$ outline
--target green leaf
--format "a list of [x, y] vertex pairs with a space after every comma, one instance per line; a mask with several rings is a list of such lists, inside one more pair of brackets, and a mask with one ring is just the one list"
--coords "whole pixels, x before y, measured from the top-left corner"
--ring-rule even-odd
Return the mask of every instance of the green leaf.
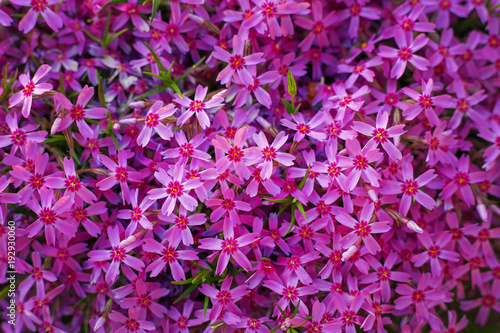
[[113, 142], [114, 143], [117, 150], [118, 152], [120, 149], [116, 139], [114, 132], [111, 132], [111, 135]]
[[102, 45], [103, 45], [103, 41], [97, 37], [93, 35], [85, 29], [82, 29], [83, 31], [88, 37]]
[[279, 305], [277, 305], [278, 309], [279, 309], [281, 314], [283, 318], [286, 318], [287, 317], [285, 312], [283, 311]]
[[106, 48], [108, 47], [110, 42], [121, 35], [122, 34], [129, 30], [126, 28], [125, 28], [116, 33], [112, 34], [111, 36], [107, 36], [104, 42], [104, 48], [108, 49]]
[[143, 72], [143, 74], [144, 74], [155, 77], [161, 80], [165, 80], [164, 79], [162, 76], [149, 72]]
[[203, 315], [205, 318], [206, 314], [208, 307], [209, 297], [207, 296], [205, 296], [204, 305], [204, 311]]
[[167, 78], [167, 72], [165, 68], [162, 63], [161, 63], [159, 58], [148, 43], [145, 43], [154, 59], [159, 68], [160, 72], [163, 77]]
[[186, 76], [190, 74], [192, 70], [193, 70], [197, 67], [205, 60], [205, 56], [204, 56], [195, 64], [178, 78], [176, 79], [176, 83], [178, 83], [183, 80]]
[[202, 284], [200, 283], [196, 283], [198, 284], [192, 284], [189, 288], [184, 291], [184, 293], [179, 296], [173, 303], [174, 304], [178, 303], [180, 301], [184, 298], [199, 286]]
[[304, 186], [306, 181], [309, 174], [309, 165], [308, 167], [305, 174], [303, 178], [299, 184], [298, 189], [301, 190], [302, 190]]
[[297, 207], [304, 217], [306, 220], [307, 218], [304, 208], [301, 203], [297, 201], [296, 203]]
[[160, 1], [158, 0], [153, 0], [153, 3], [151, 17], [149, 24], [150, 25], [151, 25], [153, 21], [157, 11]]
[[269, 331], [269, 333], [273, 333], [277, 331], [277, 330], [281, 328], [281, 325], [279, 325], [273, 328], [273, 329]]
[[125, 0], [115, 0], [111, 1], [105, 4], [102, 8], [102, 9], [106, 8], [106, 7], [111, 5], [123, 3], [127, 3], [129, 1]]
[[296, 206], [293, 202], [292, 205], [291, 220], [290, 225], [288, 229], [284, 235], [283, 236], [283, 237], [287, 235], [292, 229], [295, 223], [296, 218], [295, 217], [295, 210]]
[[299, 299], [295, 308], [292, 314], [291, 318], [295, 318], [296, 315], [298, 311], [300, 303], [300, 299]]
[[265, 200], [272, 202], [278, 203], [282, 203], [291, 202], [291, 200], [288, 196], [287, 198], [281, 199], [276, 199], [262, 198]]
[[158, 87], [158, 88], [152, 91], [150, 91], [134, 98], [134, 100], [138, 100], [143, 98], [148, 97], [157, 93], [164, 91], [166, 89], [163, 87]]
[[288, 73], [288, 93], [292, 96], [298, 95], [297, 94], [297, 88], [295, 80], [292, 74], [291, 70], [289, 70]]
[[301, 104], [300, 102], [299, 105], [298, 104], [294, 111], [294, 114], [296, 114], [300, 108]]
[[193, 278], [190, 278], [190, 279], [178, 281], [172, 281], [171, 283], [175, 285], [181, 285], [190, 284], [193, 280]]
[[98, 89], [98, 95], [101, 106], [104, 108], [106, 107], [105, 94], [104, 96], [103, 80], [102, 76], [99, 76]]
[[289, 102], [283, 98], [281, 100], [283, 103], [288, 114], [292, 114], [294, 110], [290, 102]]

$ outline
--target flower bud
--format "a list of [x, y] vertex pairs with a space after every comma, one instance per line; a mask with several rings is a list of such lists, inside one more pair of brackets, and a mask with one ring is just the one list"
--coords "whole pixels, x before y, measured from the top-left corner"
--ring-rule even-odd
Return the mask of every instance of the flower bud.
[[421, 229], [413, 220], [409, 220], [411, 221], [408, 221], [407, 226], [409, 229], [417, 233], [423, 233], [423, 229]]
[[350, 247], [342, 254], [342, 256], [341, 260], [344, 261], [345, 261], [354, 255], [354, 254], [358, 249], [358, 247], [354, 245]]
[[119, 246], [122, 247], [126, 247], [134, 243], [137, 239], [135, 236], [136, 235], [132, 235], [130, 236], [124, 240], [120, 242]]
[[93, 331], [97, 331], [101, 328], [102, 328], [106, 321], [107, 320], [103, 317], [99, 317], [95, 324], [93, 329], [95, 330]]
[[486, 206], [482, 203], [481, 203], [477, 205], [477, 211], [482, 221], [487, 221], [488, 217], [488, 212]]

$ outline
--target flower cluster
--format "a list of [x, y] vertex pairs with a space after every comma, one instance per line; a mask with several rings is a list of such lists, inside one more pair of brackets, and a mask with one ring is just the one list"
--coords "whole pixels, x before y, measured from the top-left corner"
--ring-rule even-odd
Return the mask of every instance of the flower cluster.
[[[17, 271], [15, 325], [6, 320], [9, 302], [5, 292], [0, 293], [1, 332], [45, 332], [227, 332], [263, 333], [274, 332], [457, 332], [477, 325], [499, 331], [500, 295], [500, 47], [500, 1], [439, 0], [403, 1], [337, 0], [176, 0], [168, 1], [107, 0], [11, 0], [0, 3], [0, 282], [6, 283], [6, 271]], [[8, 221], [15, 223], [16, 247], [8, 246]]]

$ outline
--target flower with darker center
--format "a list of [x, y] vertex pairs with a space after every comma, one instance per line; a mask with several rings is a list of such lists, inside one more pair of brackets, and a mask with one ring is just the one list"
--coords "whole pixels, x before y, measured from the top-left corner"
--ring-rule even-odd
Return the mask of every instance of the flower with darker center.
[[68, 258], [70, 257], [70, 253], [69, 253], [68, 249], [65, 248], [61, 248], [61, 250], [60, 248], [57, 254], [58, 258], [63, 259], [63, 260]]
[[453, 228], [449, 230], [452, 232], [452, 239], [457, 240], [462, 239], [463, 237], [463, 231], [457, 228]]
[[70, 111], [70, 115], [71, 119], [79, 121], [82, 121], [85, 116], [85, 111], [83, 110], [83, 106], [79, 105], [75, 105], [77, 106], [73, 106]]
[[352, 98], [348, 96], [347, 96], [343, 98], [339, 101], [339, 106], [342, 107], [346, 107], [352, 102]]
[[441, 253], [440, 247], [438, 246], [430, 246], [428, 250], [428, 253], [429, 257], [433, 258], [437, 258]]
[[471, 3], [475, 6], [482, 6], [485, 2], [485, 0], [472, 0]]
[[457, 172], [453, 179], [456, 184], [460, 187], [467, 186], [470, 180], [470, 179], [467, 173], [463, 172]]
[[235, 162], [240, 162], [242, 158], [244, 155], [244, 153], [240, 147], [236, 146], [231, 148], [228, 150], [228, 157], [230, 161]]
[[371, 227], [367, 221], [360, 221], [354, 225], [355, 232], [357, 236], [365, 237], [369, 235], [371, 231]]
[[135, 207], [132, 209], [131, 216], [131, 220], [134, 222], [138, 222], [141, 218], [143, 213], [141, 208], [137, 207]]
[[236, 55], [230, 57], [229, 62], [230, 65], [233, 70], [241, 70], [245, 64], [245, 59], [243, 59], [241, 55], [236, 54]]
[[224, 132], [225, 137], [226, 137], [230, 139], [234, 139], [235, 133], [239, 129], [233, 126], [229, 126], [225, 128], [225, 134]]
[[377, 275], [378, 279], [387, 281], [391, 276], [391, 273], [389, 269], [386, 267], [380, 267], [378, 270]]
[[464, 113], [468, 111], [470, 107], [470, 103], [464, 98], [462, 98], [457, 101], [456, 106], [457, 110]]
[[335, 163], [330, 163], [330, 164], [327, 169], [328, 174], [332, 177], [336, 177], [340, 174], [341, 168]]
[[195, 100], [190, 103], [190, 111], [197, 112], [201, 112], [205, 106], [205, 103], [199, 100]]
[[449, 52], [449, 51], [448, 47], [441, 45], [438, 47], [438, 51], [442, 56], [446, 57], [450, 55]]
[[496, 297], [490, 294], [486, 294], [488, 295], [484, 295], [481, 302], [483, 306], [489, 307], [493, 307], [493, 306], [496, 302]]
[[147, 294], [142, 295], [138, 296], [137, 302], [137, 306], [139, 306], [143, 308], [146, 308], [151, 305], [152, 301], [152, 297]]
[[417, 290], [412, 293], [412, 301], [415, 302], [423, 302], [425, 298], [424, 292], [421, 290]]
[[304, 225], [299, 228], [298, 233], [304, 240], [311, 240], [314, 235], [314, 230], [310, 227], [306, 225]]
[[387, 93], [387, 95], [385, 97], [385, 103], [389, 105], [389, 106], [393, 106], [398, 102], [398, 98], [396, 94], [394, 93]]
[[181, 145], [179, 149], [181, 156], [186, 157], [190, 157], [194, 153], [194, 149], [192, 144], [188, 142], [181, 144]]
[[289, 301], [293, 301], [297, 299], [298, 297], [298, 292], [296, 288], [292, 286], [289, 286], [285, 288], [284, 287], [283, 292], [284, 298]]
[[147, 115], [145, 121], [145, 125], [150, 128], [152, 128], [158, 126], [159, 122], [159, 115], [155, 113], [151, 113]]
[[323, 22], [319, 21], [313, 24], [311, 29], [313, 33], [319, 34], [320, 33], [324, 30], [324, 26]]
[[174, 198], [179, 197], [183, 194], [183, 185], [178, 181], [173, 181], [169, 183], [166, 190], [166, 193], [170, 196]]
[[477, 239], [481, 242], [487, 242], [489, 240], [490, 236], [489, 229], [485, 228], [481, 230], [480, 230], [477, 235]]
[[129, 333], [130, 332], [137, 332], [141, 330], [140, 328], [140, 324], [137, 320], [133, 319], [128, 319], [127, 321], [126, 319], [125, 325], [127, 328]]
[[56, 214], [54, 211], [47, 207], [45, 207], [40, 211], [39, 216], [42, 221], [45, 225], [51, 225], [55, 223], [56, 221]]
[[118, 181], [122, 182], [126, 182], [128, 177], [128, 173], [125, 168], [125, 167], [118, 166], [115, 170], [115, 177]]
[[45, 182], [45, 180], [42, 175], [37, 173], [37, 174], [34, 175], [30, 177], [29, 182], [30, 182], [30, 186], [35, 189], [40, 189], [44, 186]]
[[115, 246], [111, 252], [110, 253], [110, 259], [111, 259], [115, 262], [121, 261], [125, 259], [126, 257], [126, 250], [119, 246]]
[[303, 123], [301, 123], [297, 125], [296, 128], [301, 134], [306, 134], [310, 133], [310, 126]]
[[43, 277], [43, 271], [39, 270], [41, 269], [37, 267], [34, 267], [30, 273], [32, 274], [34, 279], [38, 281], [42, 281]]
[[171, 246], [167, 247], [162, 250], [161, 253], [163, 256], [163, 261], [169, 263], [174, 263], [179, 255], [175, 248]]
[[264, 157], [265, 161], [271, 161], [277, 157], [276, 150], [274, 147], [265, 147], [262, 151], [263, 159]]
[[354, 75], [355, 74], [359, 74], [362, 73], [365, 69], [366, 68], [364, 64], [360, 64], [360, 65], [355, 66], [353, 70]]
[[500, 45], [500, 37], [497, 35], [491, 35], [488, 40], [488, 45], [492, 48], [498, 48]]
[[188, 318], [186, 316], [182, 316], [178, 318], [177, 324], [180, 329], [186, 329], [188, 324]]
[[318, 177], [319, 175], [320, 174], [314, 171], [310, 170], [307, 176], [309, 180], [310, 179], [314, 179]]
[[11, 141], [14, 145], [23, 146], [26, 144], [27, 140], [27, 136], [23, 130], [17, 129], [13, 131], [11, 137], [10, 136]]
[[450, 10], [452, 6], [450, 0], [441, 0], [438, 5], [441, 10], [446, 11]]
[[238, 246], [238, 244], [236, 240], [232, 238], [228, 238], [222, 242], [222, 251], [227, 254], [232, 255], [237, 252], [236, 251]]
[[287, 268], [293, 271], [297, 270], [301, 265], [301, 260], [299, 256], [293, 255], [289, 260], [288, 258], [287, 267]]
[[438, 139], [436, 138], [432, 138], [430, 142], [430, 149], [432, 150], [436, 150], [440, 148], [440, 143]]
[[271, 229], [270, 232], [272, 238], [275, 239], [279, 238], [281, 235], [280, 231], [277, 229]]
[[294, 181], [290, 180], [287, 180], [283, 186], [283, 190], [284, 192], [289, 194], [293, 193], [297, 190], [297, 186]]
[[283, 65], [279, 68], [278, 72], [279, 71], [282, 76], [286, 76], [288, 72], [288, 66], [284, 65]]
[[388, 137], [388, 133], [386, 129], [382, 128], [378, 128], [373, 131], [372, 135], [377, 143], [381, 143], [386, 142]]
[[81, 207], [77, 208], [75, 208], [75, 209], [71, 211], [71, 215], [78, 223], [82, 223], [86, 221], [87, 212]]
[[231, 301], [231, 294], [229, 291], [225, 290], [220, 290], [222, 291], [219, 291], [216, 297], [217, 301], [221, 303], [222, 305], [226, 305], [230, 303]]
[[262, 13], [265, 17], [270, 18], [274, 17], [277, 13], [278, 11], [276, 5], [275, 6], [274, 2], [266, 2], [261, 6], [262, 8]]
[[68, 177], [65, 181], [65, 186], [70, 192], [74, 192], [78, 191], [81, 187], [81, 181], [74, 176], [70, 175], [72, 176], [68, 176]]
[[415, 195], [418, 191], [418, 185], [416, 181], [409, 179], [407, 180], [405, 180], [401, 185], [403, 193], [409, 195]]
[[222, 207], [228, 212], [235, 209], [235, 204], [233, 200], [229, 199], [224, 199], [222, 202]]
[[259, 330], [261, 326], [260, 322], [261, 321], [257, 319], [253, 319], [249, 318], [247, 321], [247, 328], [253, 331], [255, 331]]
[[334, 122], [334, 123], [329, 124], [326, 131], [328, 134], [329, 138], [335, 138], [339, 136], [342, 133], [341, 126], [338, 122]]
[[168, 24], [166, 30], [165, 35], [168, 37], [172, 38], [177, 36], [178, 34], [179, 36], [178, 28], [176, 24], [170, 23], [172, 24]]
[[419, 105], [420, 107], [425, 109], [426, 108], [430, 108], [433, 106], [433, 102], [431, 97], [428, 95], [422, 95], [420, 96], [419, 97]]
[[353, 326], [355, 322], [355, 312], [350, 310], [343, 312], [342, 322], [347, 326]]
[[355, 17], [360, 15], [361, 11], [361, 7], [358, 3], [354, 3], [354, 4], [350, 6], [349, 11], [351, 15], [351, 16]]
[[361, 155], [359, 155], [355, 157], [353, 161], [353, 166], [358, 170], [363, 170], [367, 168], [368, 166], [368, 162], [367, 158]]
[[34, 85], [33, 81], [30, 81], [23, 90], [22, 93], [25, 97], [28, 97], [32, 95], [34, 91], [35, 87], [35, 83]]
[[407, 18], [403, 20], [400, 25], [401, 29], [408, 32], [408, 31], [412, 31], [414, 28], [414, 21], [408, 18]]
[[176, 217], [175, 222], [175, 226], [180, 229], [183, 230], [187, 229], [188, 227], [189, 222], [185, 215], [179, 215], [179, 217]]
[[402, 47], [398, 52], [398, 56], [400, 60], [405, 61], [411, 60], [413, 56], [413, 50], [407, 47]]

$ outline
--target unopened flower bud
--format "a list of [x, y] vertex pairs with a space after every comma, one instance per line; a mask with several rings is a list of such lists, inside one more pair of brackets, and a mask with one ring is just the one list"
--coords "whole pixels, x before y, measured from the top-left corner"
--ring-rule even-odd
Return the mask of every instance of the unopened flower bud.
[[107, 320], [103, 317], [99, 317], [94, 326], [94, 331], [98, 331], [101, 327], [102, 328], [106, 321]]
[[368, 194], [371, 200], [375, 202], [378, 202], [378, 198], [377, 195], [373, 189], [369, 189], [368, 192]]
[[348, 260], [348, 259], [354, 255], [354, 254], [358, 249], [358, 247], [354, 245], [350, 247], [342, 254], [342, 256], [341, 260], [344, 261]]
[[121, 127], [119, 123], [114, 123], [112, 127], [113, 130], [116, 131], [120, 130]]
[[135, 236], [136, 235], [132, 235], [130, 236], [121, 242], [120, 242], [119, 246], [122, 247], [126, 247], [134, 243], [137, 239]]
[[482, 221], [487, 221], [488, 217], [488, 212], [486, 206], [482, 203], [481, 203], [477, 205], [477, 211]]
[[411, 230], [417, 233], [423, 233], [423, 229], [422, 229], [412, 220], [411, 220], [407, 223], [407, 227]]

